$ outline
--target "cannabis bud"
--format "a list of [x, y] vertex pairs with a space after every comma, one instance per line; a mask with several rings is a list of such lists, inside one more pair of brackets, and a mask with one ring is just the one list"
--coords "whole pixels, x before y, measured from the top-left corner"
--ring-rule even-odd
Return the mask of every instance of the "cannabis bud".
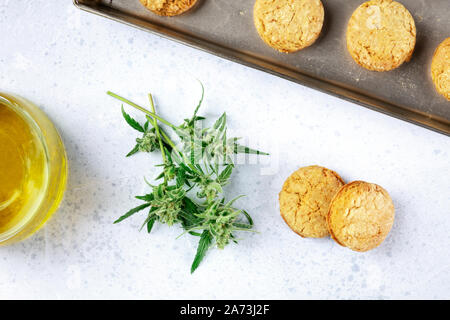
[[159, 148], [159, 142], [154, 128], [152, 128], [152, 129], [144, 133], [144, 134], [142, 138], [137, 138], [136, 141], [139, 147], [139, 151], [144, 152], [153, 152], [154, 150]]
[[177, 171], [177, 169], [174, 165], [169, 163], [164, 166], [164, 175], [168, 181], [175, 179]]
[[178, 216], [182, 208], [182, 201], [185, 196], [185, 190], [182, 188], [176, 188], [173, 186], [167, 186], [161, 185], [154, 188], [154, 199], [151, 201], [151, 205], [156, 208], [152, 213], [157, 216], [160, 222], [168, 224], [170, 226], [179, 221]]
[[229, 242], [231, 237], [232, 231], [232, 227], [228, 226], [225, 224], [217, 224], [211, 226], [213, 233], [214, 234], [217, 246], [220, 249], [224, 249], [224, 248]]

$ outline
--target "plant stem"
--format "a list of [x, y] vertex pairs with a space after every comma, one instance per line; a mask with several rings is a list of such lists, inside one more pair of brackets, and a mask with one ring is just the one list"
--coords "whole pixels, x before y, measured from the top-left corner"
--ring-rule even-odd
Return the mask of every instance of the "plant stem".
[[129, 100], [114, 93], [108, 90], [107, 94], [114, 98], [115, 98], [139, 110], [145, 113], [151, 117], [158, 120], [172, 128], [176, 130], [179, 128], [177, 127], [166, 120], [160, 117], [154, 113], [134, 103]]
[[[164, 163], [167, 161], [165, 152], [158, 124], [156, 119], [153, 119], [154, 123], [155, 130], [157, 135], [160, 147], [161, 150]], [[150, 94], [148, 95], [152, 111], [152, 112], [156, 114], [156, 112], [152, 95]]]

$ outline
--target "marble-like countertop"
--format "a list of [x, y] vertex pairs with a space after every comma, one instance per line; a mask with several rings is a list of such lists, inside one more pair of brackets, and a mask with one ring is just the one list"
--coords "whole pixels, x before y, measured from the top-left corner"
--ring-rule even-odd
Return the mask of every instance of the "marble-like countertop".
[[[450, 138], [442, 135], [284, 80], [216, 57], [129, 27], [77, 10], [70, 1], [47, 1], [1, 0], [0, 7], [0, 90], [17, 93], [35, 102], [50, 116], [60, 131], [68, 151], [70, 170], [68, 188], [60, 210], [37, 234], [22, 243], [0, 248], [0, 298], [180, 298], [263, 299], [360, 298], [450, 298]], [[178, 122], [192, 112], [201, 91], [195, 79], [200, 79], [207, 90], [202, 113], [212, 117], [228, 111], [230, 132], [248, 139], [250, 144], [272, 153], [271, 160], [239, 167], [227, 191], [228, 195], [249, 194], [238, 204], [252, 213], [259, 234], [243, 234], [239, 245], [231, 245], [223, 251], [212, 250], [194, 275], [188, 274], [197, 241], [188, 237], [175, 240], [181, 230], [158, 225], [151, 235], [137, 231], [143, 218], [137, 216], [117, 226], [111, 222], [135, 204], [134, 195], [146, 191], [143, 176], [151, 177], [157, 172], [153, 166], [157, 158], [140, 155], [128, 160], [124, 156], [133, 145], [134, 135], [121, 118], [119, 104], [104, 93], [112, 89], [145, 105], [147, 92], [154, 92], [161, 115]], [[303, 239], [291, 232], [279, 216], [277, 195], [285, 178], [298, 167], [317, 163], [337, 171], [348, 181], [359, 179], [380, 184], [390, 192], [397, 210], [394, 228], [383, 245], [368, 253], [356, 253], [337, 245], [330, 239], [313, 240]]]

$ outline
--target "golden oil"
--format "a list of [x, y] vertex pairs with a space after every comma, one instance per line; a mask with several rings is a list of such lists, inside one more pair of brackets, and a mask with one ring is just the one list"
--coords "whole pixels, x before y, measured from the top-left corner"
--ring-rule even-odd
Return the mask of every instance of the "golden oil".
[[59, 135], [53, 125], [43, 112], [26, 100], [10, 95], [0, 94], [0, 244], [5, 244], [23, 239], [35, 232], [50, 216], [57, 208], [62, 198], [66, 182], [67, 171], [65, 150]]
[[48, 179], [48, 174], [46, 165], [44, 148], [35, 131], [27, 123], [23, 115], [4, 104], [0, 104], [0, 221], [0, 233], [4, 232], [21, 223], [25, 223], [28, 219], [27, 214], [31, 213], [33, 208], [40, 204]]

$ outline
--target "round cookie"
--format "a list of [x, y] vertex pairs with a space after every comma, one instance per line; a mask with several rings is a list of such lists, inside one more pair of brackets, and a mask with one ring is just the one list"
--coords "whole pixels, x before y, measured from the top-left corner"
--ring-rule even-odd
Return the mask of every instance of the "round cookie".
[[179, 15], [191, 9], [197, 2], [197, 0], [139, 0], [146, 8], [159, 15], [164, 16], [174, 16]]
[[431, 75], [437, 91], [450, 101], [450, 38], [447, 38], [439, 45], [434, 54], [431, 67]]
[[326, 219], [330, 202], [335, 194], [345, 183], [338, 174], [328, 169], [318, 166], [309, 166], [301, 168], [293, 173], [285, 182], [279, 195], [279, 200], [281, 216], [292, 230], [303, 237], [320, 238], [329, 235]]
[[254, 24], [261, 38], [270, 46], [279, 51], [288, 53], [297, 51], [309, 46], [314, 43], [319, 36], [323, 25], [324, 17], [324, 9], [320, 0], [256, 0], [254, 7]]
[[360, 5], [354, 12], [349, 21], [347, 31], [347, 48], [353, 59], [360, 65], [368, 70], [379, 71], [388, 71], [397, 68], [406, 61], [410, 61], [416, 42], [416, 29], [414, 19], [407, 9], [401, 4], [395, 1], [389, 0], [371, 0]]
[[394, 205], [387, 191], [378, 185], [360, 181], [355, 181], [342, 187], [333, 199], [330, 205], [327, 219], [330, 233], [333, 239], [338, 243], [353, 250], [362, 252], [370, 250], [380, 245], [384, 240], [390, 231], [394, 221]]

